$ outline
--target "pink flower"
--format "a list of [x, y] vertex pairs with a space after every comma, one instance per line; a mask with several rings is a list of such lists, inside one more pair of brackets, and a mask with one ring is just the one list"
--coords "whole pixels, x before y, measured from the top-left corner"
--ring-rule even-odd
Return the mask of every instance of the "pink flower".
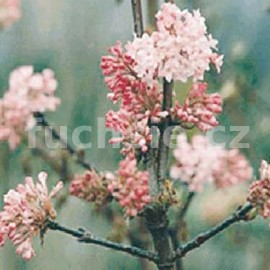
[[166, 3], [162, 5], [161, 10], [156, 14], [157, 22], [157, 31], [153, 32], [151, 36], [145, 34], [140, 38], [135, 38], [133, 42], [128, 43], [126, 47], [127, 53], [134, 61], [133, 69], [142, 80], [150, 85], [153, 84], [157, 77], [165, 77], [168, 82], [172, 80], [186, 82], [188, 78], [193, 78], [194, 81], [203, 80], [205, 72], [209, 70], [210, 64], [214, 64], [219, 72], [222, 64], [223, 57], [218, 55], [216, 52], [218, 42], [207, 32], [207, 28], [205, 24], [205, 20], [198, 10], [191, 13], [186, 10], [181, 11], [175, 4]]
[[261, 161], [261, 166], [259, 171], [260, 173], [260, 179], [263, 180], [269, 180], [270, 182], [270, 167], [268, 163], [264, 160]]
[[217, 153], [220, 149], [210, 144], [206, 137], [202, 136], [194, 136], [189, 144], [185, 135], [179, 135], [177, 139], [177, 146], [173, 153], [176, 161], [174, 165], [171, 168], [171, 178], [178, 179], [188, 184], [190, 190], [198, 192], [202, 190], [205, 183], [214, 183], [213, 170], [214, 168], [218, 168], [219, 165], [217, 161]]
[[[157, 21], [157, 30], [150, 35], [145, 33], [142, 37], [135, 37], [133, 41], [127, 43], [125, 47], [119, 42], [109, 50], [111, 55], [102, 58], [101, 65], [106, 83], [110, 91], [107, 97], [115, 103], [119, 102], [120, 108], [117, 112], [109, 111], [106, 118], [106, 126], [122, 134], [119, 138], [113, 138], [110, 142], [115, 143], [121, 142], [123, 146], [122, 152], [126, 155], [133, 153], [138, 145], [142, 152], [147, 152], [152, 138], [149, 128], [149, 123], [159, 123], [170, 114], [172, 120], [177, 120], [194, 124], [204, 131], [211, 129], [218, 124], [215, 114], [219, 114], [222, 110], [222, 102], [219, 94], [206, 94], [207, 84], [197, 81], [203, 79], [205, 72], [209, 70], [210, 64], [214, 64], [219, 72], [223, 56], [218, 55], [216, 51], [217, 42], [207, 31], [205, 20], [197, 10], [191, 13], [186, 10], [182, 11], [174, 4], [167, 3], [162, 5], [161, 11], [156, 15]], [[168, 82], [175, 80], [186, 82], [190, 77], [195, 82], [187, 97], [182, 107], [176, 99], [172, 112], [162, 111], [163, 92], [159, 86], [159, 78], [165, 78]]]
[[9, 84], [9, 92], [23, 100], [27, 100], [29, 109], [32, 113], [36, 112], [55, 111], [60, 102], [58, 98], [54, 97], [54, 93], [57, 87], [57, 83], [54, 77], [54, 73], [50, 70], [46, 69], [41, 73], [34, 73], [33, 66], [23, 66], [13, 71], [10, 75]]
[[157, 120], [163, 116], [160, 116], [162, 95], [158, 86], [157, 82], [150, 87], [147, 83], [143, 83], [134, 69], [134, 61], [126, 53], [122, 47], [121, 43], [118, 43], [109, 50], [112, 55], [104, 57], [102, 57], [101, 67], [105, 77], [105, 81], [111, 93], [108, 94], [108, 98], [112, 100], [115, 103], [120, 101], [121, 107], [127, 111], [138, 114], [140, 118], [145, 114], [145, 110], [149, 112], [148, 116]]
[[107, 177], [110, 178], [110, 174], [103, 175], [103, 176], [94, 171], [87, 171], [82, 175], [75, 175], [75, 176], [70, 186], [70, 191], [71, 195], [75, 196], [88, 202], [95, 202], [96, 206], [101, 206], [105, 204], [109, 199], [109, 195], [110, 195], [107, 189], [108, 184], [108, 180]]
[[238, 183], [247, 181], [252, 178], [253, 171], [249, 163], [245, 157], [240, 153], [238, 149], [231, 149], [229, 150], [223, 149], [222, 153], [220, 153], [219, 160], [219, 169], [214, 170], [213, 174], [215, 181], [216, 186], [219, 188], [225, 188]]
[[111, 139], [109, 143], [122, 143], [123, 147], [121, 152], [126, 155], [130, 153], [134, 153], [135, 148], [140, 149], [145, 153], [148, 149], [152, 139], [151, 131], [148, 125], [148, 118], [147, 116], [139, 120], [137, 120], [135, 115], [130, 112], [128, 112], [122, 109], [117, 112], [109, 111], [106, 116], [106, 127], [114, 129], [116, 131], [121, 133], [121, 137]]
[[211, 145], [206, 137], [198, 135], [193, 137], [189, 144], [185, 135], [179, 135], [177, 139], [177, 146], [174, 151], [175, 163], [171, 168], [171, 178], [178, 179], [188, 184], [190, 190], [197, 192], [202, 191], [203, 187], [206, 183], [214, 183], [216, 187], [223, 188], [249, 180], [252, 175], [252, 170], [248, 162], [243, 155], [241, 155], [237, 149], [227, 150], [217, 146]]
[[132, 87], [132, 83], [136, 80], [135, 74], [132, 69], [134, 65], [134, 61], [125, 53], [121, 43], [119, 42], [108, 50], [112, 55], [102, 57], [101, 62], [101, 66], [103, 73], [105, 77], [105, 81], [108, 87], [112, 92], [108, 95], [110, 99], [114, 102], [121, 100], [124, 96], [125, 92], [130, 91]]
[[257, 208], [260, 215], [264, 218], [269, 218], [270, 216], [270, 167], [268, 163], [264, 160], [261, 162], [260, 173], [260, 180], [258, 180], [252, 183], [249, 188], [249, 192], [247, 200], [255, 207]]
[[157, 77], [158, 73], [157, 72], [159, 67], [159, 63], [162, 61], [163, 55], [159, 53], [159, 51], [156, 47], [155, 41], [152, 36], [150, 36], [147, 34], [143, 34], [142, 38], [135, 37], [133, 41], [128, 43], [125, 48], [126, 48], [127, 54], [129, 56], [134, 60], [133, 69], [137, 76], [150, 86], [151, 86], [155, 83], [154, 81]]
[[29, 130], [34, 127], [35, 121], [33, 114], [36, 112], [55, 111], [61, 100], [53, 96], [57, 86], [58, 85], [51, 70], [45, 70], [41, 73], [33, 73], [33, 67], [29, 66], [24, 66], [17, 69], [11, 73], [9, 81], [9, 89], [0, 101], [0, 140], [7, 140], [11, 149], [15, 149], [21, 141], [21, 137]]
[[175, 102], [175, 106], [172, 109], [172, 113], [175, 117], [180, 119], [182, 122], [186, 122], [191, 123], [197, 126], [201, 131], [206, 131], [218, 125], [218, 122], [214, 114], [220, 114], [222, 110], [222, 100], [220, 94], [216, 93], [212, 94], [206, 94], [207, 84], [200, 82], [198, 83], [194, 83], [191, 89], [186, 98], [183, 106], [180, 105], [178, 101]]
[[16, 96], [11, 94], [7, 92], [2, 100], [0, 100], [0, 140], [7, 140], [11, 149], [13, 150], [17, 147], [21, 140], [21, 138], [25, 131], [31, 129], [35, 125], [35, 121], [27, 106], [27, 101], [18, 99]]
[[21, 11], [20, 4], [20, 0], [0, 0], [0, 28], [5, 28], [10, 26], [11, 25], [21, 17]]
[[111, 143], [116, 143], [121, 142], [123, 145], [122, 153], [127, 154], [134, 151], [134, 147], [136, 146], [144, 152], [148, 150], [148, 145], [152, 138], [148, 124], [151, 121], [156, 123], [169, 114], [161, 110], [161, 106], [162, 94], [159, 89], [157, 82], [150, 86], [139, 78], [137, 72], [133, 69], [134, 65], [134, 61], [125, 52], [120, 43], [118, 43], [109, 50], [113, 54], [110, 56], [103, 57], [101, 65], [106, 83], [111, 92], [108, 96], [114, 103], [119, 102], [120, 104], [120, 108], [118, 112], [110, 111], [108, 112], [106, 118], [106, 126], [116, 131], [121, 133], [121, 138], [112, 138]]
[[151, 200], [149, 193], [149, 175], [147, 171], [139, 171], [137, 168], [137, 163], [135, 158], [128, 156], [127, 155], [126, 159], [120, 162], [118, 171], [117, 178], [112, 179], [107, 188], [118, 201], [121, 206], [125, 209], [125, 214], [128, 216], [136, 216]]
[[28, 260], [32, 258], [35, 254], [32, 245], [32, 238], [42, 232], [46, 229], [46, 219], [56, 219], [56, 212], [53, 206], [51, 199], [56, 196], [56, 195], [64, 184], [60, 181], [53, 190], [49, 193], [46, 185], [47, 175], [45, 172], [41, 172], [38, 176], [38, 183], [35, 185], [31, 177], [25, 177], [25, 185], [19, 184], [16, 190], [10, 190], [4, 197], [4, 208], [2, 212], [0, 212], [0, 245], [3, 246], [6, 240], [10, 239], [16, 247], [17, 254]]

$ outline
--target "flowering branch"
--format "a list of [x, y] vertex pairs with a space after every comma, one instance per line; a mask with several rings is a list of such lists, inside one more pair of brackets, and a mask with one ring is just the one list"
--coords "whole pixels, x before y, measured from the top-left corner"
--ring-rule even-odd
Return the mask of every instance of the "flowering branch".
[[246, 220], [246, 216], [251, 209], [253, 209], [253, 207], [251, 204], [247, 204], [239, 209], [228, 218], [216, 226], [209, 230], [205, 232], [200, 234], [192, 240], [181, 246], [175, 251], [175, 255], [173, 259], [174, 262], [177, 258], [179, 258], [184, 257], [187, 253], [199, 247], [207, 241], [212, 238], [219, 233], [226, 229], [233, 224], [240, 221], [245, 220]]
[[141, 0], [133, 0], [131, 1], [132, 5], [132, 9], [134, 24], [134, 30], [135, 34], [139, 37], [141, 37], [143, 33], [143, 22], [142, 13]]
[[61, 137], [59, 133], [48, 123], [43, 114], [39, 113], [37, 113], [36, 112], [35, 117], [37, 121], [37, 125], [39, 125], [43, 127], [44, 129], [48, 130], [54, 139], [55, 139], [62, 143], [61, 144], [65, 146], [70, 155], [76, 156], [77, 158], [76, 162], [82, 166], [84, 168], [88, 170], [97, 170], [93, 167], [94, 166], [84, 159], [78, 156], [78, 152], [65, 140]]
[[[29, 176], [25, 180], [25, 185], [19, 184], [16, 190], [11, 190], [4, 198], [4, 209], [0, 214], [0, 246], [10, 239], [16, 247], [17, 253], [27, 260], [35, 255], [32, 245], [32, 237], [39, 233], [42, 241], [46, 229], [63, 232], [76, 238], [79, 242], [99, 245], [129, 254], [155, 263], [159, 270], [173, 270], [176, 263], [177, 270], [181, 269], [181, 258], [188, 253], [238, 221], [252, 219], [247, 214], [254, 206], [264, 218], [270, 217], [270, 166], [264, 161], [261, 169], [262, 181], [256, 181], [250, 188], [247, 205], [240, 208], [232, 215], [221, 223], [184, 244], [180, 244], [179, 233], [184, 225], [184, 219], [195, 192], [200, 192], [206, 182], [215, 184], [220, 189], [252, 178], [252, 171], [248, 162], [237, 149], [228, 150], [212, 145], [206, 137], [194, 135], [190, 143], [186, 136], [180, 134], [177, 138], [177, 145], [173, 152], [175, 161], [170, 171], [171, 179], [186, 182], [190, 192], [186, 201], [177, 214], [177, 221], [169, 228], [168, 208], [176, 202], [174, 186], [171, 180], [167, 180], [172, 125], [179, 125], [187, 129], [194, 126], [205, 132], [218, 125], [216, 115], [222, 112], [221, 94], [207, 94], [207, 83], [203, 81], [205, 72], [213, 65], [220, 71], [223, 57], [217, 53], [217, 41], [208, 33], [205, 20], [198, 11], [181, 10], [170, 0], [165, 1], [157, 15], [157, 29], [149, 34], [143, 32], [143, 24], [141, 0], [131, 0], [135, 38], [124, 46], [119, 42], [109, 50], [111, 55], [102, 57], [101, 66], [109, 91], [108, 98], [115, 104], [119, 104], [119, 111], [110, 110], [106, 115], [106, 127], [120, 133], [121, 137], [111, 139], [110, 143], [122, 143], [121, 153], [126, 157], [119, 163], [118, 169], [115, 173], [99, 172], [71, 145], [45, 120], [43, 113], [47, 111], [54, 111], [61, 101], [53, 96], [57, 86], [53, 71], [47, 70], [35, 75], [32, 67], [22, 67], [11, 73], [9, 90], [0, 103], [0, 140], [8, 140], [11, 149], [15, 149], [21, 141], [21, 137], [37, 123], [65, 148], [60, 162], [51, 165], [65, 178], [68, 179], [68, 155], [75, 157], [77, 162], [88, 171], [81, 175], [75, 175], [70, 187], [71, 194], [99, 206], [107, 205], [114, 198], [124, 210], [126, 218], [133, 218], [139, 215], [145, 219], [147, 227], [152, 237], [155, 252], [150, 251], [145, 247], [121, 244], [97, 237], [83, 229], [74, 230], [63, 226], [55, 222], [56, 212], [51, 200], [63, 185], [62, 181], [49, 193], [46, 185], [47, 173], [39, 173], [37, 185]], [[189, 79], [193, 82], [182, 104], [179, 99], [180, 93], [172, 88], [175, 81], [186, 83]], [[151, 129], [152, 124], [158, 128], [159, 136], [155, 135]], [[114, 213], [112, 209], [106, 208], [107, 217], [112, 217]], [[153, 140], [158, 137], [158, 149], [152, 145]], [[144, 167], [143, 171], [138, 163], [142, 159]], [[37, 153], [42, 154], [42, 148], [37, 147]], [[163, 87], [159, 86], [162, 79]]]
[[78, 239], [78, 241], [83, 243], [94, 244], [105, 247], [109, 248], [126, 253], [131, 254], [129, 255], [136, 256], [142, 258], [148, 259], [149, 261], [156, 262], [158, 261], [158, 257], [155, 253], [141, 249], [136, 247], [123, 244], [116, 243], [108, 240], [97, 237], [90, 233], [82, 229], [75, 230], [73, 229], [67, 228], [57, 223], [49, 220], [47, 225], [49, 229], [62, 232], [72, 236]]

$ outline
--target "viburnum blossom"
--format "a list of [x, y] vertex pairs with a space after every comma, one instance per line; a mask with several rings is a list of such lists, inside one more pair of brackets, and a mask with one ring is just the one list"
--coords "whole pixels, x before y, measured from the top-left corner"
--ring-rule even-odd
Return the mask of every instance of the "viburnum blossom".
[[106, 126], [116, 131], [121, 133], [121, 138], [112, 138], [111, 142], [114, 143], [122, 142], [124, 147], [122, 152], [126, 154], [130, 153], [135, 145], [141, 147], [143, 152], [147, 150], [147, 145], [151, 140], [150, 130], [147, 124], [151, 121], [156, 123], [169, 114], [161, 110], [161, 106], [162, 94], [161, 94], [157, 83], [150, 86], [143, 82], [138, 78], [137, 73], [133, 70], [134, 62], [125, 52], [120, 43], [118, 43], [110, 49], [112, 55], [104, 57], [103, 56], [101, 65], [106, 83], [111, 92], [107, 95], [114, 103], [120, 102], [120, 108], [118, 112], [109, 111], [106, 116]]
[[261, 163], [260, 172], [260, 180], [258, 180], [252, 183], [249, 188], [249, 192], [247, 200], [255, 207], [257, 208], [260, 215], [264, 218], [269, 218], [270, 216], [270, 166], [264, 159]]
[[10, 74], [9, 83], [9, 93], [15, 95], [19, 98], [23, 100], [27, 100], [30, 112], [34, 112], [55, 111], [60, 102], [60, 100], [54, 96], [55, 91], [57, 87], [57, 81], [55, 80], [54, 73], [50, 69], [46, 69], [41, 72], [43, 73], [34, 73], [34, 68], [31, 66], [22, 66], [15, 70]]
[[176, 80], [186, 82], [189, 77], [195, 81], [204, 79], [204, 73], [209, 70], [209, 64], [214, 64], [219, 72], [222, 62], [223, 57], [216, 53], [218, 40], [213, 39], [211, 35], [207, 33], [207, 28], [205, 24], [205, 20], [198, 10], [191, 13], [186, 10], [180, 10], [175, 4], [169, 3], [164, 3], [156, 16], [157, 22], [157, 31], [154, 31], [151, 36], [144, 34], [142, 38], [136, 37], [133, 42], [128, 43], [126, 47], [127, 53], [135, 62], [133, 69], [142, 80], [148, 83], [154, 80], [158, 77], [164, 77], [167, 81]]
[[20, 0], [0, 0], [0, 28], [4, 28], [7, 27], [11, 25], [21, 17], [21, 13]]
[[153, 84], [158, 75], [157, 70], [158, 72], [159, 64], [163, 59], [163, 54], [161, 54], [156, 46], [155, 41], [153, 37], [147, 34], [143, 34], [141, 38], [136, 36], [133, 41], [128, 43], [126, 46], [127, 55], [131, 57], [132, 60], [134, 60], [133, 69], [138, 77], [140, 78], [149, 85]]
[[75, 196], [88, 202], [94, 202], [97, 206], [101, 206], [105, 204], [109, 199], [110, 195], [107, 188], [108, 184], [108, 177], [110, 180], [110, 174], [102, 175], [99, 174], [95, 171], [87, 171], [82, 175], [75, 175], [75, 176], [70, 186], [70, 191], [71, 195]]
[[137, 163], [135, 158], [131, 158], [127, 155], [126, 159], [120, 162], [116, 178], [112, 179], [107, 188], [118, 201], [120, 205], [124, 208], [126, 215], [132, 217], [137, 215], [151, 200], [149, 188], [149, 173], [146, 171], [139, 171], [137, 168]]
[[206, 131], [218, 125], [218, 122], [215, 115], [221, 113], [222, 109], [222, 100], [220, 94], [216, 93], [212, 94], [207, 94], [206, 92], [207, 88], [207, 84], [203, 82], [194, 83], [186, 98], [183, 106], [182, 107], [177, 100], [175, 103], [175, 105], [172, 109], [172, 116], [179, 119], [183, 122], [191, 123], [197, 126], [201, 131]]
[[236, 149], [227, 150], [219, 146], [215, 146], [210, 143], [206, 137], [199, 135], [192, 137], [191, 143], [188, 143], [186, 135], [179, 135], [177, 139], [177, 146], [174, 151], [175, 163], [171, 169], [171, 174], [172, 178], [180, 180], [188, 184], [191, 191], [197, 192], [201, 191], [205, 183], [214, 183], [219, 188], [224, 188], [234, 184], [246, 181], [252, 177], [252, 170], [248, 162], [244, 156], [240, 154], [238, 150]]
[[11, 149], [15, 149], [20, 142], [22, 136], [26, 131], [31, 129], [35, 124], [35, 120], [33, 114], [36, 112], [55, 111], [57, 107], [60, 103], [60, 99], [56, 98], [54, 95], [57, 85], [54, 74], [51, 70], [47, 69], [40, 73], [34, 73], [32, 66], [22, 66], [11, 73], [9, 81], [9, 89], [0, 101], [0, 140], [8, 140]]
[[22, 99], [21, 101], [18, 97], [7, 92], [4, 97], [0, 102], [0, 140], [3, 141], [7, 140], [11, 149], [15, 149], [17, 147], [21, 140], [22, 135], [24, 134], [25, 130], [29, 130], [35, 125], [35, 121], [30, 111], [29, 110], [27, 101]]
[[124, 46], [119, 42], [109, 50], [111, 55], [102, 57], [101, 65], [106, 83], [110, 91], [107, 97], [115, 103], [120, 102], [120, 110], [116, 112], [108, 112], [105, 126], [121, 133], [121, 137], [112, 139], [113, 143], [122, 142], [124, 146], [122, 153], [129, 154], [132, 150], [132, 145], [140, 146], [143, 152], [147, 150], [147, 145], [151, 139], [147, 125], [151, 123], [158, 123], [170, 113], [162, 110], [162, 104], [163, 94], [159, 85], [158, 78], [164, 78], [168, 81], [177, 80], [185, 82], [191, 77], [194, 82], [193, 86], [186, 98], [182, 107], [176, 99], [171, 112], [171, 118], [194, 124], [203, 131], [209, 130], [218, 124], [215, 114], [219, 114], [222, 110], [221, 106], [222, 102], [219, 94], [206, 94], [207, 86], [205, 82], [196, 82], [203, 79], [205, 71], [209, 70], [211, 62], [220, 71], [223, 56], [218, 55], [216, 51], [217, 42], [207, 31], [205, 20], [197, 10], [191, 13], [186, 10], [181, 11], [175, 4], [165, 3], [157, 14], [157, 30], [150, 34], [144, 34], [140, 37], [135, 37], [133, 41], [129, 42]]
[[[162, 99], [162, 95], [158, 88], [158, 84], [156, 83], [150, 87], [148, 84], [144, 83], [139, 79], [134, 67], [135, 62], [131, 58], [125, 51], [122, 47], [121, 43], [119, 41], [117, 44], [109, 49], [109, 51], [112, 55], [102, 57], [101, 66], [104, 75], [106, 84], [111, 92], [108, 94], [108, 98], [112, 100], [115, 103], [120, 101], [122, 106], [128, 111], [136, 112], [138, 114], [144, 114], [145, 111], [156, 112], [156, 106], [160, 103]], [[151, 117], [157, 116], [157, 114], [151, 115]]]
[[219, 163], [219, 168], [213, 171], [213, 175], [215, 180], [215, 185], [219, 188], [225, 188], [238, 183], [247, 181], [252, 178], [253, 171], [247, 159], [240, 153], [238, 149], [232, 149], [228, 150], [226, 149], [222, 149], [223, 150], [219, 155], [218, 159]]
[[6, 240], [10, 239], [16, 247], [17, 254], [28, 260], [35, 256], [35, 252], [32, 246], [32, 238], [40, 233], [42, 235], [46, 229], [46, 223], [47, 219], [56, 219], [56, 212], [53, 206], [51, 199], [56, 196], [56, 195], [64, 184], [60, 181], [53, 190], [49, 193], [46, 185], [47, 175], [45, 172], [41, 172], [38, 176], [38, 183], [34, 184], [32, 177], [25, 177], [25, 185], [19, 184], [16, 190], [10, 190], [4, 197], [4, 208], [2, 212], [0, 212], [0, 246], [4, 245]]
[[177, 146], [173, 153], [176, 161], [175, 162], [171, 169], [171, 174], [172, 178], [181, 180], [189, 185], [190, 190], [195, 191], [201, 191], [205, 183], [214, 181], [212, 172], [214, 167], [218, 167], [216, 156], [217, 156], [217, 148], [210, 144], [206, 137], [202, 136], [194, 136], [189, 144], [185, 135], [179, 135], [177, 138]]
[[127, 112], [126, 110], [121, 109], [117, 112], [109, 111], [106, 116], [106, 127], [114, 129], [116, 131], [121, 133], [121, 137], [111, 139], [109, 143], [117, 143], [121, 142], [123, 146], [121, 153], [125, 154], [129, 154], [134, 153], [135, 147], [141, 148], [142, 152], [146, 152], [148, 150], [148, 146], [152, 140], [152, 136], [150, 128], [148, 125], [148, 117], [144, 117], [143, 119], [139, 120], [131, 112]]

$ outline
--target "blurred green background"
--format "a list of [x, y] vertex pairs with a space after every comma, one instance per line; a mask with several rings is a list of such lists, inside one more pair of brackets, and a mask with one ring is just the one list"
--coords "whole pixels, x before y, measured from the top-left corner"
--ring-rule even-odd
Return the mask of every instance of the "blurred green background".
[[[59, 86], [56, 95], [61, 98], [62, 103], [57, 112], [46, 115], [53, 124], [68, 126], [69, 135], [76, 126], [91, 125], [94, 132], [81, 135], [86, 142], [91, 140], [93, 147], [87, 153], [87, 157], [94, 162], [99, 168], [108, 170], [115, 169], [120, 157], [118, 151], [109, 145], [104, 149], [97, 149], [97, 118], [105, 115], [111, 104], [106, 98], [107, 92], [99, 65], [101, 56], [107, 53], [107, 48], [119, 40], [124, 42], [132, 38], [132, 21], [130, 1], [122, 0], [22, 0], [22, 19], [10, 28], [0, 32], [0, 92], [3, 93], [7, 87], [9, 72], [21, 65], [34, 65], [37, 72], [48, 67], [55, 71]], [[207, 78], [213, 91], [220, 90], [224, 97], [224, 111], [220, 119], [220, 124], [225, 126], [226, 133], [219, 133], [217, 140], [229, 143], [236, 133], [229, 130], [231, 126], [247, 126], [251, 129], [242, 142], [250, 143], [249, 149], [242, 149], [256, 170], [261, 159], [270, 160], [270, 32], [269, 0], [221, 0], [217, 1], [203, 0], [175, 1], [182, 8], [199, 8], [207, 20], [208, 29], [219, 42], [220, 51], [225, 55], [225, 62], [221, 75], [209, 74]], [[202, 248], [193, 252], [184, 259], [185, 270], [236, 270], [240, 269], [253, 270], [270, 270], [270, 230], [265, 222], [259, 220], [249, 224], [237, 225], [208, 243]], [[93, 270], [119, 270], [140, 269], [137, 260], [102, 248], [79, 244], [67, 236], [52, 232], [46, 235], [45, 245], [42, 249], [37, 241], [35, 245], [37, 256], [28, 263], [17, 257], [12, 246], [0, 250], [0, 270], [47, 270], [52, 269]], [[9, 152], [7, 145], [2, 143], [0, 154], [0, 193], [4, 193], [10, 188], [23, 181], [25, 165], [32, 166], [33, 175], [42, 170], [50, 171], [51, 178], [55, 183], [58, 178], [42, 160], [31, 161], [31, 153], [23, 145], [13, 152]], [[65, 206], [59, 213], [59, 221], [70, 226], [84, 226], [99, 235], [106, 235], [111, 226], [99, 216], [94, 215], [88, 205], [74, 198], [69, 198]], [[190, 234], [194, 235], [209, 226], [214, 221], [201, 214], [206, 199], [199, 196], [193, 203], [188, 219]], [[145, 28], [150, 29], [153, 25], [153, 16], [159, 8], [159, 0], [142, 0], [144, 13]]]

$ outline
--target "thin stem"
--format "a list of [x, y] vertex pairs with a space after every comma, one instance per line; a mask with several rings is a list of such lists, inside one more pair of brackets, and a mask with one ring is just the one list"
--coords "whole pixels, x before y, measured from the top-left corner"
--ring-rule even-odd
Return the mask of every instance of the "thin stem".
[[193, 192], [189, 192], [187, 199], [185, 203], [181, 209], [178, 216], [178, 220], [182, 222], [183, 222], [184, 219], [187, 212], [187, 210], [188, 210], [195, 195], [195, 193]]
[[153, 262], [157, 262], [158, 261], [158, 257], [155, 253], [148, 251], [135, 247], [123, 244], [116, 243], [96, 236], [82, 229], [76, 230], [65, 227], [57, 223], [52, 221], [48, 221], [48, 228], [52, 230], [59, 231], [72, 236], [78, 239], [78, 241], [82, 243], [93, 244], [101, 246], [126, 253], [135, 256], [146, 259]]
[[62, 156], [52, 157], [48, 151], [40, 144], [37, 144], [37, 142], [35, 148], [32, 149], [32, 154], [35, 156], [41, 157], [51, 168], [61, 176], [61, 180], [62, 178], [64, 182], [66, 180], [68, 181], [73, 179], [73, 175], [69, 172], [66, 162], [65, 157], [62, 157], [66, 154], [62, 154]]
[[[178, 213], [177, 218], [176, 216], [176, 221], [174, 225], [170, 230], [170, 234], [174, 249], [177, 249], [179, 246], [181, 242], [180, 236], [178, 235], [181, 235], [182, 228], [184, 225], [184, 219], [187, 212], [190, 206], [195, 194], [194, 192], [189, 192], [187, 199], [183, 206]], [[176, 261], [176, 270], [183, 270], [183, 266], [181, 258], [178, 258]]]
[[84, 168], [88, 170], [93, 170], [93, 169], [97, 171], [93, 166], [92, 164], [91, 164], [83, 158], [79, 157], [78, 155], [78, 151], [71, 146], [66, 140], [62, 138], [60, 134], [48, 123], [43, 114], [39, 113], [37, 113], [36, 112], [35, 117], [37, 121], [37, 125], [39, 125], [43, 127], [45, 129], [49, 131], [53, 138], [59, 141], [66, 149], [70, 155], [75, 156], [76, 156], [76, 162], [82, 166]]
[[[145, 225], [144, 220], [140, 218], [140, 219], [137, 220], [136, 226], [130, 227], [128, 231], [128, 238], [132, 246], [135, 246], [142, 249], [146, 250], [149, 248], [150, 244], [150, 239], [148, 233], [148, 231]], [[152, 269], [149, 262], [142, 258], [139, 258], [140, 269], [143, 270], [147, 270]]]
[[157, 0], [153, 0], [151, 1], [147, 1], [148, 20], [150, 21], [150, 24], [153, 28], [155, 25], [155, 15], [158, 9], [159, 4]]
[[134, 30], [135, 34], [139, 37], [141, 37], [143, 33], [143, 22], [142, 11], [141, 0], [131, 0], [132, 8], [133, 18], [133, 22]]
[[249, 211], [253, 208], [251, 204], [247, 204], [239, 209], [228, 218], [216, 226], [205, 232], [200, 234], [192, 240], [181, 246], [175, 251], [175, 257], [174, 255], [173, 261], [174, 261], [178, 258], [184, 257], [187, 253], [199, 247], [207, 241], [215, 236], [219, 233], [226, 229], [233, 224], [242, 220], [246, 220], [246, 216]]
[[[172, 270], [175, 264], [171, 262], [172, 252], [172, 248], [170, 240], [168, 225], [167, 209], [159, 205], [152, 205], [152, 207], [149, 207], [146, 212], [146, 216], [147, 226], [151, 234], [154, 243], [155, 249], [158, 253], [160, 260], [159, 258], [158, 266], [159, 270]], [[169, 153], [169, 148], [171, 133], [167, 131], [170, 124], [170, 111], [172, 103], [173, 82], [167, 82], [165, 78], [163, 81], [163, 100], [162, 109], [168, 112], [168, 117], [163, 121], [159, 127], [159, 131], [160, 133], [159, 138], [157, 155], [152, 157], [156, 158], [155, 159], [153, 165], [157, 189], [160, 190], [160, 185], [165, 181], [167, 170], [168, 161]]]
[[[169, 129], [168, 128], [170, 125], [170, 117], [169, 115], [162, 123], [159, 128], [160, 132], [159, 142], [158, 149], [157, 172], [157, 176], [159, 184], [165, 181], [166, 174], [167, 170], [168, 159], [169, 153], [169, 148], [171, 133]], [[165, 78], [163, 81], [163, 101], [162, 108], [163, 110], [168, 112], [170, 116], [170, 111], [172, 104], [172, 100], [173, 82], [168, 82]]]

